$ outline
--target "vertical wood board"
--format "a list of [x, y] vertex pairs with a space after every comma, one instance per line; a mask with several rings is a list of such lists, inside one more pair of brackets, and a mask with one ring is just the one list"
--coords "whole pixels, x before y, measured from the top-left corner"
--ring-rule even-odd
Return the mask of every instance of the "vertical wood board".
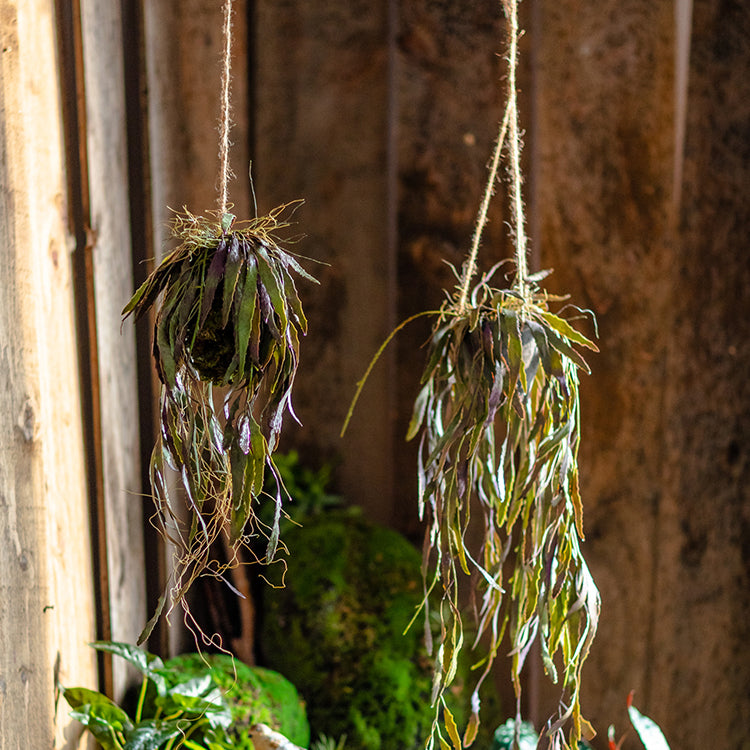
[[65, 234], [62, 140], [54, 38], [54, 4], [46, 0], [18, 3], [5, 1], [0, 7], [2, 50], [0, 61], [0, 224], [3, 234], [0, 250], [4, 270], [0, 283], [0, 518], [0, 746], [5, 750], [53, 746], [73, 748], [82, 729], [67, 717], [67, 706], [62, 702], [53, 726], [55, 677], [67, 684], [96, 685], [95, 660], [87, 644], [94, 635], [94, 608], [87, 490], [83, 456], [69, 237]]
[[[132, 325], [121, 326], [120, 312], [133, 291], [128, 193], [122, 34], [119, 6], [98, 0], [82, 0], [81, 14], [85, 83], [88, 169], [93, 246], [93, 263], [98, 361], [98, 393], [101, 416], [101, 452], [103, 465], [106, 537], [112, 639], [134, 642], [146, 622], [143, 539], [142, 528], [143, 517], [139, 462], [137, 392], [135, 376], [135, 342]], [[122, 662], [115, 660], [114, 667], [115, 695], [121, 696], [126, 686], [127, 674]]]

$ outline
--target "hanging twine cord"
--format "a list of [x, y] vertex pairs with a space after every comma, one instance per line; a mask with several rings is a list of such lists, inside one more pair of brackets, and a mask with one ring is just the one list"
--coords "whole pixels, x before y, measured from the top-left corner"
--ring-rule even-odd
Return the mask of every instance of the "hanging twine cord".
[[528, 294], [527, 238], [525, 232], [525, 222], [522, 195], [522, 181], [520, 165], [521, 141], [518, 122], [516, 76], [519, 32], [517, 10], [517, 0], [502, 0], [510, 27], [508, 61], [509, 67], [508, 82], [509, 140], [511, 183], [511, 196], [514, 218], [516, 246], [516, 274], [515, 287], [525, 300]]
[[227, 213], [228, 201], [228, 183], [231, 176], [229, 161], [230, 99], [231, 61], [232, 27], [232, 0], [225, 0], [224, 7], [223, 42], [223, 66], [221, 82], [221, 90], [220, 148], [219, 152], [220, 164], [219, 186], [220, 200], [220, 211], [222, 216]]
[[525, 300], [529, 291], [526, 279], [528, 275], [527, 252], [527, 243], [521, 186], [522, 182], [520, 165], [521, 142], [518, 121], [516, 82], [516, 73], [519, 35], [517, 9], [517, 0], [502, 0], [509, 27], [508, 38], [508, 95], [504, 116], [500, 127], [482, 203], [476, 225], [468, 258], [463, 267], [458, 308], [460, 313], [466, 313], [471, 282], [476, 272], [479, 247], [486, 222], [489, 203], [493, 195], [498, 172], [500, 159], [506, 136], [509, 130], [509, 142], [511, 185], [510, 193], [514, 220], [516, 247], [515, 251], [516, 273], [515, 287]]

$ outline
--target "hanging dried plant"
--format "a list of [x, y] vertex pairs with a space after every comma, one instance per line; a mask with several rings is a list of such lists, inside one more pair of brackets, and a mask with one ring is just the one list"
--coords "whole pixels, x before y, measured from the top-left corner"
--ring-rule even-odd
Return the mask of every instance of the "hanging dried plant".
[[[455, 300], [445, 305], [431, 335], [428, 357], [408, 436], [420, 435], [418, 479], [420, 517], [428, 520], [425, 542], [425, 608], [435, 594], [440, 600], [441, 637], [436, 659], [433, 700], [438, 702], [451, 684], [464, 640], [465, 584], [471, 580], [471, 594], [477, 616], [476, 639], [485, 639], [489, 654], [482, 667], [472, 699], [472, 717], [462, 742], [470, 746], [479, 724], [479, 688], [490, 671], [507, 629], [512, 657], [512, 679], [518, 698], [521, 692], [520, 672], [534, 640], [539, 639], [545, 669], [555, 683], [558, 679], [555, 655], [561, 654], [562, 685], [565, 691], [559, 716], [550, 726], [551, 747], [566, 747], [561, 729], [569, 717], [573, 717], [572, 746], [591, 729], [580, 716], [580, 670], [597, 627], [599, 596], [578, 545], [583, 533], [577, 462], [579, 432], [578, 369], [589, 370], [576, 347], [597, 348], [564, 319], [548, 311], [546, 295], [531, 290], [527, 299], [514, 290], [495, 290], [484, 281], [473, 290], [470, 304], [462, 309]], [[483, 537], [476, 549], [469, 546], [472, 509], [481, 515]], [[446, 726], [456, 748], [460, 746], [452, 719], [446, 715]], [[436, 720], [433, 733], [443, 743], [441, 729]]]
[[[236, 551], [252, 537], [263, 533], [268, 539], [266, 558], [272, 560], [278, 544], [281, 492], [277, 493], [275, 517], [269, 529], [255, 519], [254, 504], [262, 489], [266, 469], [277, 475], [272, 456], [278, 440], [284, 412], [291, 409], [291, 391], [298, 365], [300, 336], [306, 333], [307, 323], [292, 275], [314, 281], [293, 256], [279, 247], [277, 231], [289, 225], [282, 217], [292, 205], [279, 207], [266, 216], [239, 223], [232, 214], [215, 212], [206, 217], [177, 213], [172, 223], [172, 234], [180, 243], [157, 267], [124, 308], [123, 315], [140, 317], [152, 307], [156, 307], [153, 353], [162, 387], [159, 437], [152, 455], [150, 470], [159, 527], [176, 549], [177, 565], [172, 591], [172, 605], [181, 599], [195, 577], [205, 572], [222, 578], [226, 568], [237, 563]], [[176, 472], [185, 491], [189, 513], [185, 519], [183, 505], [170, 496], [169, 470]], [[212, 555], [212, 546], [224, 534], [231, 551], [228, 561], [220, 564]], [[222, 386], [220, 410], [216, 409], [213, 385]]]
[[[578, 486], [579, 397], [578, 370], [589, 371], [579, 347], [597, 351], [597, 346], [562, 317], [549, 311], [548, 302], [556, 301], [537, 286], [547, 273], [528, 275], [521, 187], [520, 150], [515, 78], [518, 35], [517, 0], [502, 0], [508, 21], [508, 99], [472, 244], [457, 287], [439, 311], [421, 314], [435, 316], [425, 367], [407, 438], [420, 437], [418, 456], [418, 500], [420, 517], [427, 520], [423, 562], [425, 623], [429, 623], [429, 603], [436, 600], [441, 627], [435, 658], [433, 693], [436, 716], [426, 750], [469, 747], [479, 730], [480, 687], [490, 672], [506, 635], [510, 645], [512, 679], [517, 699], [516, 727], [520, 727], [521, 670], [534, 642], [538, 641], [546, 673], [563, 688], [558, 713], [546, 726], [549, 749], [577, 748], [579, 739], [593, 735], [593, 729], [580, 713], [581, 670], [598, 626], [600, 597], [579, 547], [583, 536], [582, 509]], [[490, 283], [497, 266], [472, 288], [481, 238], [506, 138], [515, 248], [516, 277], [511, 289], [495, 289]], [[455, 676], [460, 652], [466, 647], [464, 621], [467, 610], [475, 614], [474, 638], [488, 647], [488, 656], [479, 664], [470, 720], [462, 736], [443, 698]], [[371, 368], [387, 344], [407, 321], [390, 334], [360, 382], [347, 421]], [[481, 517], [482, 541], [472, 547], [474, 510]], [[428, 644], [432, 650], [430, 627], [425, 628]], [[569, 721], [573, 724], [567, 737], [564, 730]]]

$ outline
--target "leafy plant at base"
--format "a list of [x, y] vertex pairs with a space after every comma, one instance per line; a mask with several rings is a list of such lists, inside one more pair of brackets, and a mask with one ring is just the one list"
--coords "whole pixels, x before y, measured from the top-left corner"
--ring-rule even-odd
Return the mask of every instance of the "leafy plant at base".
[[[306, 333], [307, 323], [293, 278], [295, 274], [314, 282], [293, 256], [278, 247], [277, 232], [290, 224], [281, 218], [288, 206], [281, 206], [266, 216], [238, 224], [231, 213], [211, 213], [209, 217], [178, 213], [172, 223], [172, 235], [181, 242], [158, 266], [125, 306], [122, 315], [140, 317], [156, 306], [153, 353], [162, 386], [160, 404], [160, 434], [151, 458], [150, 475], [160, 531], [174, 545], [177, 562], [171, 593], [170, 608], [181, 599], [197, 575], [208, 574], [222, 578], [227, 567], [238, 564], [237, 550], [256, 535], [267, 537], [265, 559], [272, 560], [278, 544], [282, 497], [280, 488], [275, 497], [275, 510], [269, 526], [256, 519], [254, 504], [262, 490], [266, 469], [278, 477], [272, 456], [278, 440], [285, 410], [292, 412], [291, 391], [299, 360], [299, 338]], [[169, 471], [176, 473], [185, 491], [188, 519], [169, 491]], [[223, 534], [231, 550], [225, 564], [212, 557], [211, 547]], [[165, 603], [165, 593], [156, 614], [138, 641], [143, 643]], [[214, 384], [222, 387], [220, 410], [215, 407]]]
[[[85, 725], [104, 750], [175, 750], [182, 747], [191, 750], [252, 750], [251, 727], [260, 719], [278, 725], [279, 716], [273, 710], [281, 710], [287, 713], [285, 730], [294, 729], [300, 742], [306, 743], [309, 735], [302, 705], [291, 683], [269, 670], [248, 667], [223, 655], [216, 662], [209, 655], [204, 662], [200, 655], [187, 655], [187, 663], [182, 656], [164, 664], [159, 657], [125, 643], [99, 642], [91, 645], [125, 659], [144, 676], [132, 716], [102, 693], [84, 688], [59, 688], [73, 710], [70, 715]], [[272, 688], [295, 700], [297, 705], [274, 706]], [[247, 694], [248, 685], [256, 687], [257, 696]], [[230, 660], [231, 670], [227, 670], [227, 663], [222, 658]]]
[[[539, 737], [531, 723], [526, 721], [520, 722], [509, 718], [505, 723], [496, 729], [491, 750], [511, 750], [515, 747], [519, 750], [536, 750], [538, 743]], [[632, 704], [633, 694], [632, 691], [627, 700], [628, 713], [630, 720], [646, 750], [670, 750], [662, 731], [654, 721], [641, 713]], [[610, 725], [608, 735], [608, 744], [609, 750], [619, 750], [623, 746], [624, 738], [615, 743], [614, 727]], [[591, 746], [585, 742], [578, 742], [578, 750], [591, 750]]]

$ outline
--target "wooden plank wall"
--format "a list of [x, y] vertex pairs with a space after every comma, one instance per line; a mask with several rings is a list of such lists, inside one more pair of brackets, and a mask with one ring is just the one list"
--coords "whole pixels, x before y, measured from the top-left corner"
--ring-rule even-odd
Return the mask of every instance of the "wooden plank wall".
[[[635, 687], [637, 704], [662, 724], [673, 747], [746, 747], [750, 723], [748, 619], [750, 512], [747, 437], [750, 433], [748, 236], [750, 7], [737, 3], [605, 0], [582, 9], [580, 2], [524, 0], [521, 75], [527, 201], [534, 268], [555, 267], [549, 286], [598, 314], [602, 348], [583, 384], [582, 478], [588, 536], [586, 551], [605, 602], [601, 630], [585, 674], [584, 705], [602, 734], [611, 721], [625, 728], [624, 697]], [[312, 266], [322, 285], [302, 288], [310, 318], [295, 401], [302, 428], [288, 421], [283, 447], [298, 446], [309, 461], [337, 460], [337, 489], [371, 516], [419, 537], [413, 504], [413, 447], [402, 442], [427, 330], [418, 323], [403, 333], [372, 375], [345, 441], [337, 436], [357, 380], [392, 325], [411, 313], [435, 307], [452, 281], [441, 261], [461, 262], [469, 241], [502, 99], [502, 20], [498, 2], [319, 2], [245, 0], [235, 3], [233, 199], [240, 217], [253, 214], [246, 166], [253, 161], [260, 212], [301, 196], [307, 202], [299, 212], [300, 252], [330, 265]], [[125, 161], [123, 32], [120, 4], [81, 0], [85, 95], [88, 216], [97, 355], [90, 373], [93, 389], [80, 400], [70, 250], [59, 126], [52, 0], [4, 1], [2, 11], [0, 168], [2, 172], [2, 294], [0, 298], [0, 561], [3, 581], [0, 614], [0, 747], [48, 746], [52, 730], [51, 677], [57, 652], [67, 682], [93, 683], [93, 660], [83, 644], [94, 635], [94, 608], [110, 610], [110, 632], [131, 640], [144, 615], [140, 522], [138, 447], [132, 331], [119, 335], [119, 310], [132, 288]], [[141, 3], [148, 110], [144, 119], [156, 254], [164, 247], [167, 206], [201, 212], [216, 206], [221, 12], [216, 0]], [[92, 434], [102, 515], [107, 598], [95, 601], [83, 446]], [[497, 197], [484, 243], [484, 266], [509, 255], [502, 197]], [[550, 693], [532, 669], [526, 710], [539, 720], [548, 712]], [[689, 57], [681, 56], [675, 9], [692, 5]], [[99, 432], [80, 428], [86, 409], [99, 412]], [[174, 630], [163, 650], [186, 646]]]
[[[612, 720], [623, 730], [625, 695], [636, 688], [638, 704], [662, 723], [674, 747], [746, 745], [750, 652], [746, 649], [748, 493], [742, 482], [748, 470], [747, 324], [747, 133], [748, 6], [695, 1], [689, 33], [690, 57], [679, 56], [677, 9], [692, 5], [623, 0], [590, 4], [528, 0], [521, 5], [526, 33], [522, 43], [521, 77], [527, 196], [534, 268], [556, 268], [548, 285], [598, 314], [603, 349], [583, 387], [583, 488], [589, 532], [586, 548], [604, 600], [603, 626], [586, 671], [585, 704], [602, 733]], [[300, 217], [309, 237], [300, 250], [328, 261], [321, 289], [307, 292], [314, 312], [296, 399], [305, 427], [294, 438], [311, 456], [341, 457], [340, 485], [350, 501], [414, 534], [412, 460], [401, 441], [426, 331], [417, 325], [401, 334], [396, 362], [382, 367], [357, 415], [361, 432], [353, 457], [334, 435], [354, 383], [382, 339], [383, 325], [440, 302], [440, 287], [451, 282], [441, 265], [443, 258], [459, 264], [467, 246], [501, 105], [501, 21], [497, 2], [326, 3], [256, 2], [255, 149], [262, 196], [303, 195], [310, 210]], [[501, 198], [494, 206], [483, 258], [485, 266], [509, 254]], [[367, 218], [387, 205], [386, 223], [397, 218], [396, 280], [381, 275], [395, 266], [386, 226], [381, 232]], [[538, 675], [531, 674], [530, 715], [543, 719], [551, 697]], [[681, 126], [678, 66], [688, 62], [687, 118]], [[358, 312], [365, 308], [371, 325], [364, 329]], [[368, 230], [359, 234], [356, 216]]]
[[120, 309], [132, 291], [121, 20], [117, 6], [95, 0], [62, 4], [38, 0], [2, 3], [2, 137], [2, 278], [0, 340], [2, 367], [0, 451], [0, 513], [2, 587], [0, 597], [0, 747], [77, 747], [82, 727], [68, 718], [66, 704], [55, 705], [55, 684], [98, 686], [121, 698], [128, 679], [122, 665], [100, 662], [87, 644], [98, 637], [134, 641], [144, 623], [143, 506], [140, 480], [134, 337], [131, 329], [120, 335]]
[[387, 351], [377, 369], [373, 371], [344, 441], [339, 437], [355, 384], [364, 373], [369, 360], [396, 323], [395, 256], [395, 96], [393, 75], [395, 31], [388, 4], [338, 0], [329, 3], [267, 2], [255, 2], [255, 81], [253, 105], [258, 197], [264, 210], [299, 197], [306, 201], [298, 215], [304, 238], [298, 252], [329, 265], [309, 266], [322, 283], [319, 288], [302, 287], [310, 322], [308, 335], [302, 343], [301, 368], [295, 391], [295, 407], [303, 426], [297, 430], [290, 421], [287, 434], [312, 462], [337, 461], [339, 489], [351, 503], [363, 506], [372, 518], [388, 523], [394, 516], [394, 458], [395, 376], [393, 350]]
[[80, 734], [62, 705], [55, 722], [54, 688], [56, 678], [68, 684], [96, 685], [95, 658], [87, 643], [95, 637], [94, 592], [74, 310], [72, 246], [68, 235], [55, 35], [55, 8], [49, 0], [3, 3], [1, 9], [2, 39], [0, 61], [0, 264], [0, 441], [0, 746], [5, 750], [51, 747], [54, 734], [60, 748]]
[[[750, 7], [694, 2], [686, 91], [678, 91], [677, 24], [672, 3], [599, 2], [582, 17], [578, 2], [541, 3], [532, 33], [537, 51], [534, 120], [538, 157], [535, 198], [543, 264], [558, 268], [550, 283], [598, 313], [602, 351], [584, 385], [582, 462], [589, 542], [585, 546], [604, 599], [601, 630], [586, 671], [585, 699], [600, 729], [612, 720], [624, 727], [623, 695], [635, 688], [637, 703], [662, 724], [673, 747], [748, 747], [750, 655], [747, 648], [749, 495], [747, 488], [748, 454], [744, 447], [750, 428], [750, 401], [747, 382], [749, 291], [746, 240], [750, 219], [746, 197], [750, 185], [748, 84]], [[681, 95], [687, 95], [684, 151], [679, 145]]]

